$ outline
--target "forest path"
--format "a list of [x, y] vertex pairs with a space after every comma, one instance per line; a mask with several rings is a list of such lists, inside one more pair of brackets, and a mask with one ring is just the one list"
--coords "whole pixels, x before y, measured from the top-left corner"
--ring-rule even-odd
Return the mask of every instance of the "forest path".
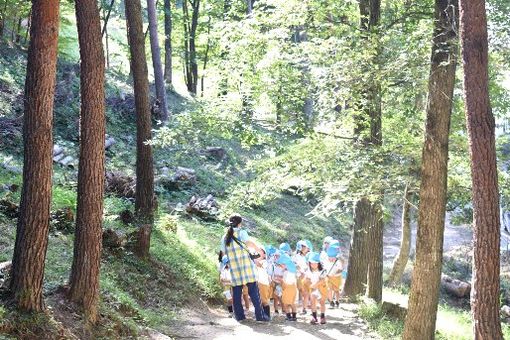
[[[176, 322], [163, 331], [172, 338], [179, 339], [197, 339], [220, 340], [239, 339], [243, 340], [288, 339], [312, 340], [319, 339], [323, 340], [344, 339], [379, 339], [376, 335], [370, 333], [366, 324], [357, 314], [358, 305], [342, 302], [339, 308], [332, 309], [327, 306], [326, 315], [327, 323], [323, 325], [313, 325], [309, 323], [311, 317], [310, 312], [306, 315], [298, 315], [298, 322], [286, 322], [284, 316], [275, 316], [271, 322], [255, 322], [253, 309], [246, 313], [247, 319], [241, 323], [229, 317], [227, 312], [222, 309], [211, 309], [205, 308], [189, 311], [185, 315], [181, 315], [181, 320]], [[148, 338], [161, 340], [169, 338], [153, 332], [148, 334]]]

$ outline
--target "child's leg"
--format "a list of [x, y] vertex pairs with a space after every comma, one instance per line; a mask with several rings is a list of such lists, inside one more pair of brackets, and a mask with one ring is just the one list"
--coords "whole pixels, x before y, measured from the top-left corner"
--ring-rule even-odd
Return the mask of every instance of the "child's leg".
[[321, 309], [320, 322], [321, 324], [325, 324], [326, 323], [325, 312], [326, 308], [325, 303], [326, 303], [325, 299], [321, 299]]

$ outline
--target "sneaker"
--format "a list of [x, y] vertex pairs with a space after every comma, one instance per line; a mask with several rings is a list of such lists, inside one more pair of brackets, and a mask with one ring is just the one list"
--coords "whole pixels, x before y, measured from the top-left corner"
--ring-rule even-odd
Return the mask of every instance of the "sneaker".
[[335, 306], [335, 302], [331, 300], [330, 302], [329, 300], [330, 308], [334, 308]]
[[306, 309], [303, 309], [301, 313], [301, 315], [306, 315], [307, 313]]
[[326, 318], [325, 317], [321, 317], [320, 320], [320, 324], [326, 324]]
[[338, 300], [336, 302], [336, 307], [338, 308], [340, 304]]
[[318, 322], [317, 318], [313, 317], [312, 318], [310, 322], [310, 324], [318, 324]]

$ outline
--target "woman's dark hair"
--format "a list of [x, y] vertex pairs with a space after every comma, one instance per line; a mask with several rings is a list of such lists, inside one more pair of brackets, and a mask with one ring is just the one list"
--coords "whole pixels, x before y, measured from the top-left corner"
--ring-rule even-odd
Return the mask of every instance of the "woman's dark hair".
[[220, 250], [218, 254], [218, 262], [222, 262], [223, 256], [224, 255], [222, 250]]
[[242, 223], [242, 217], [238, 215], [232, 215], [229, 219], [229, 229], [228, 229], [225, 241], [226, 246], [230, 246], [231, 243], [234, 235], [234, 231], [233, 229], [238, 226]]

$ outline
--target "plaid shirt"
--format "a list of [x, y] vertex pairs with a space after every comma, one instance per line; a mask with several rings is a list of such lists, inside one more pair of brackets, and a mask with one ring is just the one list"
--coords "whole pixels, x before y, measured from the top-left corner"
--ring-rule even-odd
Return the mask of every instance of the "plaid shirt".
[[[229, 260], [229, 264], [232, 280], [232, 286], [238, 286], [257, 281], [257, 270], [254, 263], [249, 256], [248, 252], [240, 247], [233, 239], [228, 247], [225, 243], [225, 235], [222, 241], [225, 253]], [[241, 241], [240, 233], [241, 229], [235, 228], [234, 231], [234, 236]]]

